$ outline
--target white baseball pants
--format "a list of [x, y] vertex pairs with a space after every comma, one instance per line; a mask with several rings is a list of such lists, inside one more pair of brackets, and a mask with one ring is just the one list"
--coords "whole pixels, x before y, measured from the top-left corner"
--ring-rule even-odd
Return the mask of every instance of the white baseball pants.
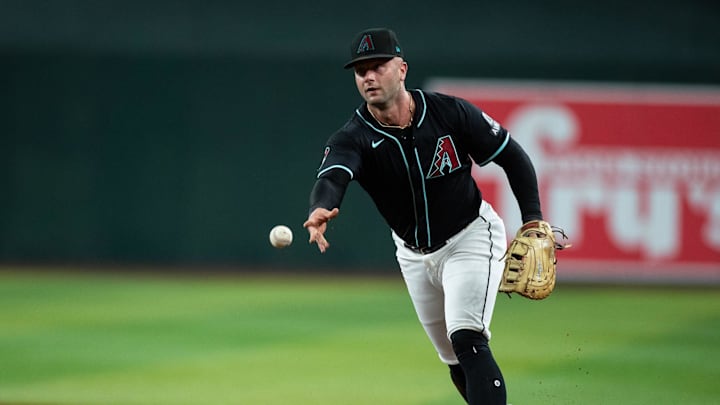
[[449, 336], [454, 332], [461, 329], [469, 329], [481, 332], [490, 340], [491, 333], [489, 329], [504, 265], [501, 259], [507, 249], [507, 243], [504, 224], [490, 204], [483, 201], [477, 219], [448, 240], [445, 246], [431, 254], [420, 254], [406, 247], [401, 239], [393, 232], [393, 238], [396, 245], [396, 257], [420, 322], [435, 348], [442, 362], [452, 365], [458, 364]]

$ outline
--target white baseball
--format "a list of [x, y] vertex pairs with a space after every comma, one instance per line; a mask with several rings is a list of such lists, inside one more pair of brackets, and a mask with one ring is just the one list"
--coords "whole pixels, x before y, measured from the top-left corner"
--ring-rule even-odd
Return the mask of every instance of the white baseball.
[[274, 248], [284, 248], [288, 246], [292, 243], [293, 237], [292, 232], [290, 228], [284, 225], [278, 225], [273, 227], [271, 231], [269, 236], [270, 242]]

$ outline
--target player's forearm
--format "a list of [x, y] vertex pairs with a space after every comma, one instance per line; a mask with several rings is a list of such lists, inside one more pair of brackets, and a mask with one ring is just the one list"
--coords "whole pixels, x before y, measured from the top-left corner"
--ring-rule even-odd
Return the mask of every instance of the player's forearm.
[[543, 219], [539, 195], [537, 177], [534, 167], [529, 157], [516, 141], [511, 139], [508, 145], [499, 156], [495, 158], [494, 162], [501, 166], [505, 172], [514, 195], [518, 202], [523, 222]]
[[317, 208], [324, 208], [330, 210], [339, 207], [349, 184], [349, 178], [341, 175], [331, 175], [322, 177], [317, 180], [310, 194], [310, 206], [309, 211], [310, 213]]

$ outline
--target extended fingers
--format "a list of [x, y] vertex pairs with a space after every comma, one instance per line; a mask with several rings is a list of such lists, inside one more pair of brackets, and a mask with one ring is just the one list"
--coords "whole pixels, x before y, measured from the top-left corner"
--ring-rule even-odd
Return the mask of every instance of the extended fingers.
[[316, 240], [316, 241], [318, 248], [319, 249], [321, 253], [325, 253], [325, 252], [329, 246], [329, 244], [325, 238], [321, 233]]
[[316, 243], [321, 253], [325, 252], [329, 246], [329, 244], [325, 238], [322, 231], [316, 227], [309, 227], [310, 234], [309, 243]]
[[329, 246], [329, 244], [325, 238], [324, 233], [327, 226], [327, 222], [336, 217], [339, 213], [338, 207], [331, 210], [329, 210], [322, 208], [316, 208], [310, 215], [303, 225], [309, 232], [309, 243], [316, 243], [321, 253], [325, 252]]

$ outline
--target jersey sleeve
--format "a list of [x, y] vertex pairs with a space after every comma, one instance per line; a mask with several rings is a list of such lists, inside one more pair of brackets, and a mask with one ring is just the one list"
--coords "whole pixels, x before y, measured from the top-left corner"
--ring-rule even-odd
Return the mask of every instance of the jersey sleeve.
[[361, 168], [361, 151], [359, 146], [345, 132], [339, 132], [331, 136], [324, 149], [324, 154], [320, 165], [317, 171], [317, 178], [321, 178], [334, 170], [340, 170], [345, 172], [349, 175], [351, 180], [354, 179]]
[[468, 146], [469, 153], [473, 159], [478, 165], [483, 166], [489, 163], [502, 152], [509, 142], [510, 136], [509, 132], [487, 114], [474, 105], [467, 101], [462, 99], [457, 99], [460, 126], [459, 131], [463, 134]]
[[352, 141], [351, 137], [339, 132], [330, 137], [326, 144], [322, 160], [317, 172], [316, 181], [310, 194], [310, 213], [316, 208], [332, 209], [340, 206], [348, 186], [360, 168], [360, 150]]

